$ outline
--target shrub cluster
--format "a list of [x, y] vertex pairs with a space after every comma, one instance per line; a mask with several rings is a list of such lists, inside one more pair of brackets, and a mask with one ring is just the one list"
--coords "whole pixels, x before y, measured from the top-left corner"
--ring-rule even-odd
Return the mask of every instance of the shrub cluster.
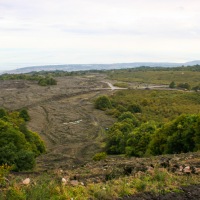
[[41, 78], [38, 82], [39, 85], [42, 86], [53, 85], [57, 85], [57, 81], [55, 79], [48, 77], [44, 77], [46, 78]]
[[9, 113], [3, 109], [0, 109], [0, 161], [0, 165], [6, 164], [13, 167], [13, 169], [17, 171], [33, 169], [35, 165], [35, 158], [39, 155], [45, 152], [45, 147], [43, 142], [38, 135], [38, 134], [31, 131], [27, 129], [25, 122], [30, 119], [27, 111], [23, 110], [19, 112], [13, 112]]
[[122, 121], [120, 121], [121, 116], [119, 117], [117, 122], [112, 126], [108, 132], [106, 143], [106, 149], [109, 154], [125, 154], [129, 156], [133, 156], [140, 157], [150, 155], [156, 155], [167, 154], [182, 153], [191, 152], [200, 150], [200, 115], [186, 115], [182, 115], [174, 120], [164, 124], [160, 127], [153, 121], [148, 121], [148, 122], [137, 125], [133, 119], [127, 117]]
[[[106, 143], [106, 152], [109, 154], [125, 154], [129, 156], [134, 156], [139, 157], [151, 155], [155, 155], [168, 154], [197, 151], [200, 150], [200, 114], [182, 114], [175, 118], [164, 123], [161, 121], [156, 122], [152, 120], [141, 121], [140, 119], [142, 114], [142, 107], [135, 103], [126, 100], [126, 98], [123, 94], [117, 101], [115, 97], [110, 98], [104, 96], [103, 99], [106, 99], [106, 102], [109, 102], [108, 106], [102, 107], [107, 113], [117, 117], [117, 121], [111, 126], [107, 132]], [[197, 99], [191, 93], [189, 97], [188, 94], [185, 96], [185, 100], [189, 101], [191, 100], [196, 102]], [[149, 99], [144, 99], [141, 103], [146, 108], [149, 103]], [[99, 97], [96, 101], [97, 104], [102, 97]], [[155, 93], [150, 96], [157, 96], [156, 91]], [[120, 92], [116, 95], [120, 96]], [[154, 114], [156, 111], [154, 109]], [[100, 108], [96, 106], [96, 108]]]

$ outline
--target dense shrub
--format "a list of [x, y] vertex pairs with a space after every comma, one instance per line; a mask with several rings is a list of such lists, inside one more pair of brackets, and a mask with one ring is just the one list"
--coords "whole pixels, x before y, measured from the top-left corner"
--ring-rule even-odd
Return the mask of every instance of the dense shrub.
[[179, 88], [181, 88], [189, 90], [191, 89], [191, 86], [187, 83], [180, 83], [176, 86]]
[[151, 154], [156, 155], [168, 153], [170, 154], [177, 153], [183, 153], [195, 151], [200, 150], [200, 115], [182, 115], [178, 117], [178, 118], [171, 122], [167, 123], [154, 134], [150, 143], [149, 148]]
[[129, 136], [126, 143], [126, 155], [130, 156], [134, 156], [139, 157], [143, 156], [148, 153], [147, 152], [147, 151], [149, 143], [151, 140], [153, 134], [157, 128], [155, 122], [149, 121], [151, 122], [144, 123], [139, 127], [133, 130], [133, 131]]
[[43, 78], [41, 78], [38, 82], [39, 85], [42, 86], [53, 85], [57, 85], [57, 81], [55, 79], [47, 77]]
[[169, 88], [173, 88], [171, 89], [176, 88], [176, 85], [174, 81], [173, 81], [169, 84]]
[[200, 85], [198, 85], [194, 87], [191, 89], [196, 91], [200, 90]]
[[95, 108], [102, 110], [110, 109], [112, 107], [111, 104], [111, 103], [108, 97], [106, 96], [102, 96], [98, 97], [95, 101]]
[[27, 110], [26, 109], [22, 109], [19, 113], [19, 117], [23, 118], [25, 121], [29, 121], [30, 119], [30, 117]]
[[142, 111], [141, 107], [139, 105], [135, 104], [130, 104], [128, 107], [128, 111], [132, 112], [133, 113], [141, 113]]
[[107, 155], [106, 152], [99, 152], [101, 153], [96, 153], [93, 157], [94, 162], [95, 161], [99, 161], [105, 159]]
[[0, 118], [2, 118], [6, 116], [7, 114], [5, 110], [6, 109], [0, 108]]
[[6, 115], [4, 118], [0, 119], [0, 165], [7, 164], [14, 167], [12, 168], [17, 171], [26, 170], [32, 169], [35, 165], [35, 157], [45, 152], [45, 147], [43, 142], [36, 133], [29, 131], [26, 127], [24, 119], [19, 117], [21, 115], [17, 112], [13, 112]]
[[139, 122], [138, 121], [136, 117], [130, 112], [128, 111], [129, 112], [124, 112], [118, 117], [118, 121], [123, 121], [127, 119], [131, 120], [129, 121], [132, 122], [133, 125], [137, 126]]

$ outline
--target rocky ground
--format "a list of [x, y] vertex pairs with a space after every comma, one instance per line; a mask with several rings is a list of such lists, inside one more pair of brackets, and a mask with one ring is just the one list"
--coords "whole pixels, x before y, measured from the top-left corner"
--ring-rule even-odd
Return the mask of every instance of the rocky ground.
[[80, 182], [90, 183], [105, 182], [114, 178], [118, 178], [124, 176], [137, 176], [143, 173], [148, 172], [150, 173], [154, 171], [154, 169], [166, 169], [170, 172], [180, 176], [195, 175], [200, 175], [200, 152], [194, 152], [196, 153], [191, 153], [171, 155], [159, 156], [152, 157], [146, 158], [137, 158], [133, 157], [129, 158], [120, 156], [110, 156], [103, 160], [95, 162], [96, 161], [89, 162], [86, 164], [78, 167], [71, 170], [57, 169], [58, 174], [69, 179], [73, 179], [74, 176]]
[[178, 193], [172, 192], [172, 193], [156, 195], [151, 193], [144, 193], [131, 196], [129, 196], [122, 199], [125, 200], [199, 200], [200, 198], [200, 185], [192, 185], [194, 186], [182, 187], [180, 188], [180, 192]]

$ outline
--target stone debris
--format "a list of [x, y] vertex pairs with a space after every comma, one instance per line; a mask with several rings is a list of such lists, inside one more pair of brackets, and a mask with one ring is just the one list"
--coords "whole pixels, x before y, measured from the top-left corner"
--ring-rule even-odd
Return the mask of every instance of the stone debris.
[[25, 178], [27, 179], [24, 179], [22, 183], [25, 185], [29, 185], [30, 183], [30, 178]]
[[63, 179], [61, 181], [63, 185], [66, 185], [67, 181], [65, 178], [61, 178]]
[[71, 180], [70, 183], [72, 186], [78, 186], [79, 184], [80, 183], [76, 180]]
[[200, 168], [196, 168], [195, 166], [194, 171], [195, 174], [200, 174]]
[[189, 174], [192, 172], [191, 169], [191, 167], [190, 166], [186, 166], [183, 171], [184, 173]]
[[62, 124], [66, 125], [71, 124], [75, 125], [80, 123], [81, 121], [82, 123], [82, 119], [80, 120], [70, 122], [66, 123], [68, 122]]
[[79, 183], [83, 186], [85, 186], [85, 184], [83, 182]]

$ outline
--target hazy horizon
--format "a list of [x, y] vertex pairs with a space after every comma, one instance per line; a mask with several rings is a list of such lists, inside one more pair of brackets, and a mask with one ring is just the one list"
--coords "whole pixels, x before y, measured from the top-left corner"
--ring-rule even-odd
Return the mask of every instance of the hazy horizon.
[[23, 67], [43, 65], [68, 64], [91, 64], [145, 62], [172, 62], [181, 63], [199, 59], [200, 45], [200, 1], [196, 0], [171, 0], [167, 1], [153, 0], [103, 0], [99, 1], [95, 0], [55, 0], [31, 0], [27, 1], [21, 0], [0, 0], [0, 71], [10, 70]]

